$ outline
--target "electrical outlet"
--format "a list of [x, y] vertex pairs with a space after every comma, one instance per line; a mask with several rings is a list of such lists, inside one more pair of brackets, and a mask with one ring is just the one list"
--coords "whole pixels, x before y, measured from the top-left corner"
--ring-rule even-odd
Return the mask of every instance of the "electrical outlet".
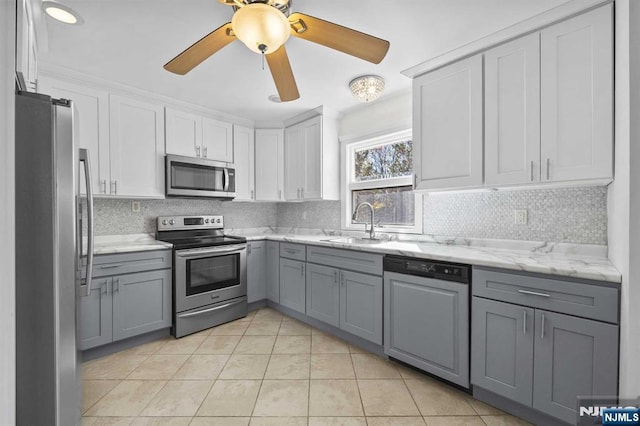
[[528, 212], [525, 208], [520, 210], [514, 210], [514, 223], [517, 225], [526, 225], [528, 222]]
[[138, 201], [132, 201], [132, 212], [140, 212], [140, 202]]

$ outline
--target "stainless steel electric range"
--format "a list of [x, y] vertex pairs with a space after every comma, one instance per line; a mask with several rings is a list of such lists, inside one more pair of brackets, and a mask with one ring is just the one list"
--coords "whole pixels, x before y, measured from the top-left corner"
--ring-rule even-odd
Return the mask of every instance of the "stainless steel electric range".
[[157, 218], [157, 240], [173, 243], [173, 321], [172, 334], [178, 338], [229, 321], [246, 316], [247, 311], [246, 252], [246, 238], [224, 235], [223, 216], [174, 216]]

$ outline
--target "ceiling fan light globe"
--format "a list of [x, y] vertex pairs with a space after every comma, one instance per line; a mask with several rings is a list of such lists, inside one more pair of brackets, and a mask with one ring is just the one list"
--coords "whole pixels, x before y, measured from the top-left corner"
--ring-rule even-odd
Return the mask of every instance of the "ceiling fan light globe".
[[[263, 53], [267, 54], [275, 52], [279, 48], [287, 41], [290, 35], [290, 24], [284, 14], [274, 7], [261, 3], [253, 3], [245, 6], [236, 11], [232, 19], [232, 25], [233, 31], [237, 38], [243, 42], [249, 49], [257, 53]], [[260, 50], [266, 46], [264, 52]]]

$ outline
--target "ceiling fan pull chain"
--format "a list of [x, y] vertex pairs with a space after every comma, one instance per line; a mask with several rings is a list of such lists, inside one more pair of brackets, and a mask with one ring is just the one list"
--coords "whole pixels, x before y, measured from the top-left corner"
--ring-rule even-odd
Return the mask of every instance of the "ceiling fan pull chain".
[[265, 66], [264, 68], [265, 62], [265, 56], [264, 51], [261, 56], [262, 56], [262, 69], [264, 72]]

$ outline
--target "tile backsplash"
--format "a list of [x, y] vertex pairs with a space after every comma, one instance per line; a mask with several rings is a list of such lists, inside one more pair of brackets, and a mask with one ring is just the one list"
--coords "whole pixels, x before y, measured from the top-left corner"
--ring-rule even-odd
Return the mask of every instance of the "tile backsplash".
[[[607, 187], [579, 187], [571, 188], [450, 193], [436, 193], [423, 196], [423, 233], [436, 236], [558, 242], [607, 245]], [[173, 199], [161, 200], [140, 200], [141, 212], [132, 212], [131, 199], [96, 199], [96, 235], [154, 233], [156, 216], [200, 214], [221, 214], [225, 216], [225, 228], [251, 228], [276, 227], [286, 229], [297, 228], [340, 229], [340, 201], [319, 201], [296, 203], [265, 203], [225, 202], [214, 200]], [[515, 225], [514, 220], [514, 209], [527, 209], [528, 221], [527, 225]]]
[[149, 200], [140, 200], [140, 212], [132, 212], [132, 199], [116, 199], [96, 198], [95, 203], [95, 227], [96, 235], [106, 235], [148, 233], [155, 233], [157, 216], [212, 214], [223, 214], [226, 228], [257, 228], [274, 226], [276, 221], [276, 203], [254, 203], [211, 200], [181, 199]]
[[[469, 238], [483, 238], [607, 245], [607, 187], [580, 187], [571, 188], [524, 190], [507, 190], [480, 192], [450, 193], [436, 193], [425, 195], [423, 213], [423, 234]], [[515, 225], [514, 220], [515, 209], [527, 209], [528, 223], [524, 225]]]

